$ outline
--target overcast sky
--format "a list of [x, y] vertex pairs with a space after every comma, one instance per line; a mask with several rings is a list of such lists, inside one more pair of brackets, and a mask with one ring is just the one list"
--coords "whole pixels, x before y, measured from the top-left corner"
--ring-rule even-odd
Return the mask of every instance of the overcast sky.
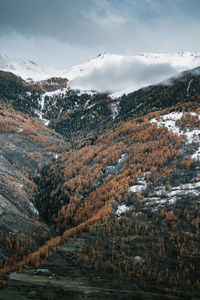
[[58, 68], [66, 68], [83, 62], [96, 56], [101, 52], [131, 55], [143, 52], [176, 52], [181, 50], [186, 51], [200, 51], [200, 40], [199, 36], [200, 28], [200, 0], [0, 0], [0, 53], [27, 59], [31, 59], [41, 64]]

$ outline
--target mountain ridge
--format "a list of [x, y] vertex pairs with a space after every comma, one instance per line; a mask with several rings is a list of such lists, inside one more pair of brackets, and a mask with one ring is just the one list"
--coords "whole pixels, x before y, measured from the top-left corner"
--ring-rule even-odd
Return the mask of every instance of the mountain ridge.
[[[88, 61], [82, 64], [76, 65], [68, 69], [59, 70], [51, 69], [53, 68], [42, 67], [31, 61], [26, 61], [18, 59], [12, 59], [7, 56], [0, 55], [0, 70], [9, 71], [21, 77], [25, 80], [31, 79], [35, 81], [39, 81], [48, 79], [52, 77], [59, 77], [69, 79], [68, 85], [74, 89], [85, 90], [89, 91], [94, 90], [98, 92], [109, 92], [114, 99], [125, 93], [126, 94], [152, 84], [157, 84], [168, 78], [188, 69], [194, 68], [200, 65], [200, 52], [180, 52], [172, 54], [162, 53], [158, 54], [148, 53], [143, 53], [138, 55], [128, 56], [113, 54], [101, 54], [95, 58]], [[138, 72], [134, 75], [134, 71], [136, 67]], [[144, 74], [149, 72], [151, 73], [148, 77]], [[105, 83], [107, 79], [108, 84]], [[126, 78], [126, 81], [122, 78]]]
[[[58, 77], [38, 82], [26, 81], [10, 72], [0, 71], [0, 201], [0, 229], [0, 277], [7, 279], [6, 274], [19, 269], [19, 272], [10, 273], [9, 288], [22, 281], [32, 289], [33, 284], [38, 293], [45, 287], [45, 296], [47, 283], [52, 281], [51, 289], [58, 295], [57, 286], [61, 289], [71, 289], [71, 285], [63, 284], [63, 276], [75, 276], [79, 291], [81, 281], [90, 292], [84, 294], [84, 299], [92, 299], [91, 289], [97, 291], [97, 299], [104, 299], [105, 286], [108, 299], [113, 299], [113, 290], [120, 285], [118, 298], [128, 297], [133, 298], [137, 291], [141, 292], [139, 299], [146, 299], [147, 292], [149, 299], [161, 298], [190, 299], [199, 297], [199, 246], [200, 144], [200, 73], [198, 67], [182, 73], [161, 84], [145, 87], [127, 95], [114, 99], [107, 93], [85, 93], [68, 88], [68, 80]], [[80, 270], [84, 270], [83, 278], [80, 279]], [[38, 274], [46, 269], [48, 275]], [[7, 283], [0, 280], [0, 285]], [[54, 274], [51, 279], [49, 274]]]
[[120, 122], [130, 119], [134, 116], [139, 117], [151, 112], [153, 110], [157, 110], [172, 106], [182, 102], [187, 102], [191, 99], [195, 99], [198, 101], [200, 81], [200, 67], [180, 73], [176, 76], [169, 79], [161, 84], [146, 87], [127, 95], [114, 99], [107, 93], [91, 93], [83, 92], [64, 87], [69, 84], [67, 80], [60, 78], [54, 78], [36, 83], [24, 81], [11, 73], [0, 71], [0, 97], [9, 101], [14, 108], [27, 113], [41, 121], [52, 129], [63, 135], [71, 142], [76, 142], [81, 137], [91, 137], [95, 132], [99, 133], [118, 124]]

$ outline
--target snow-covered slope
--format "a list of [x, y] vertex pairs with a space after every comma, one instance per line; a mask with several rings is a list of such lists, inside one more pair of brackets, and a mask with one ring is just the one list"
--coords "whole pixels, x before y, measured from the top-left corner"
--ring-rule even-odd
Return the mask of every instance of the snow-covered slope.
[[171, 66], [176, 68], [178, 72], [180, 72], [189, 68], [194, 68], [200, 65], [200, 52], [193, 53], [189, 52], [180, 52], [173, 54], [160, 54], [146, 53], [138, 55], [132, 56], [127, 56], [112, 54], [101, 54], [96, 58], [88, 61], [88, 62], [78, 65], [72, 67], [71, 69], [64, 71], [68, 76], [68, 79], [73, 80], [79, 76], [83, 76], [87, 75], [95, 68], [101, 69], [106, 65], [112, 63], [116, 65], [120, 65], [126, 62], [132, 63], [137, 61], [142, 62], [148, 65], [151, 64], [169, 63]]
[[61, 71], [55, 70], [51, 68], [40, 66], [34, 62], [32, 61], [27, 61], [20, 59], [15, 58], [11, 58], [6, 55], [0, 55], [0, 70], [7, 71], [11, 72], [25, 80], [31, 79], [35, 81], [38, 81], [47, 79], [53, 77], [61, 76], [60, 75]]
[[69, 84], [72, 89], [77, 89], [87, 91], [109, 92], [113, 98], [119, 97], [124, 93], [129, 93], [146, 86], [159, 83], [171, 77], [176, 75], [180, 72], [200, 66], [200, 53], [180, 52], [175, 54], [142, 54], [134, 56], [125, 56], [113, 54], [100, 54], [98, 57], [80, 65], [75, 66], [69, 69], [57, 70], [40, 66], [31, 61], [27, 61], [16, 59], [17, 58], [12, 59], [6, 56], [0, 56], [0, 70], [10, 71], [26, 80], [30, 78], [36, 81], [43, 80], [52, 77], [59, 77], [66, 78], [70, 80]]
[[71, 80], [70, 85], [73, 88], [78, 89], [104, 91], [109, 91], [114, 98], [121, 95], [124, 93], [130, 93], [143, 87], [161, 82], [185, 70], [192, 69], [200, 65], [200, 53], [180, 52], [175, 54], [142, 54], [134, 56], [126, 56], [111, 54], [101, 54], [96, 58], [89, 61], [83, 64], [75, 66], [69, 70], [63, 71], [67, 78]]

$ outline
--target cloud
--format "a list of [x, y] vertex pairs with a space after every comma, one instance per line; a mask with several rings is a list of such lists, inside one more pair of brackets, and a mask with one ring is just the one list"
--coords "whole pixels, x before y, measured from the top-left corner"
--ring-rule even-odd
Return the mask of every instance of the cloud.
[[135, 58], [130, 61], [125, 59], [118, 63], [110, 61], [105, 64], [100, 67], [102, 68], [93, 67], [89, 74], [76, 77], [75, 79], [71, 81], [70, 85], [72, 88], [86, 90], [96, 90], [100, 92], [109, 91], [107, 92], [114, 93], [120, 91], [133, 91], [145, 86], [146, 86], [160, 82], [168, 77], [175, 75], [178, 72], [170, 64], [166, 63], [156, 63], [147, 64], [143, 62], [136, 58]]
[[[0, 0], [0, 33], [14, 31], [29, 38], [32, 37], [40, 37], [53, 38], [60, 41], [78, 45], [100, 45], [110, 39], [110, 35], [113, 30], [112, 26], [120, 25], [124, 23], [124, 18], [121, 16], [116, 14], [112, 11], [108, 10], [110, 6], [105, 1], [101, 5], [99, 1], [89, 0], [85, 1], [77, 0], [41, 0], [19, 0], [15, 1], [11, 0]], [[111, 31], [108, 31], [110, 26]]]
[[[45, 54], [45, 64], [47, 60], [49, 65], [57, 65], [61, 66], [62, 60], [64, 65], [82, 61], [90, 58], [102, 51], [123, 54], [134, 54], [142, 52], [175, 52], [181, 50], [197, 51], [200, 46], [200, 39], [197, 38], [199, 33], [200, 27], [199, 16], [200, 4], [199, 0], [86, 0], [0, 0], [0, 50], [15, 56], [15, 49], [22, 53], [30, 59], [34, 58], [37, 52], [37, 61], [41, 61]], [[19, 43], [19, 35], [24, 42]], [[64, 51], [59, 51], [61, 46]], [[33, 45], [32, 49], [28, 45]]]
[[[76, 46], [99, 47], [103, 45], [108, 49], [114, 49], [121, 50], [126, 47], [137, 51], [139, 43], [141, 49], [145, 44], [145, 40], [148, 35], [158, 35], [160, 40], [167, 29], [171, 28], [168, 21], [165, 25], [162, 20], [168, 19], [174, 23], [178, 23], [176, 27], [173, 26], [172, 37], [178, 32], [180, 26], [186, 29], [188, 21], [185, 17], [190, 10], [192, 19], [195, 14], [196, 8], [199, 8], [198, 1], [190, 0], [191, 4], [188, 8], [188, 0], [179, 1], [175, 0], [168, 0], [164, 1], [156, 0], [126, 0], [122, 1], [90, 0], [85, 1], [79, 0], [19, 0], [15, 1], [11, 0], [0, 0], [0, 33], [3, 34], [13, 31], [28, 38], [52, 38], [61, 42], [71, 44]], [[174, 4], [178, 5], [178, 9], [173, 9]]]
[[40, 39], [34, 38], [27, 38], [22, 35], [11, 33], [0, 38], [0, 54], [6, 55], [11, 58], [15, 57], [20, 59], [27, 60], [31, 60], [38, 64], [42, 66], [49, 66], [58, 69], [65, 69], [77, 64], [83, 63], [92, 57], [95, 57], [98, 51], [102, 52], [104, 50], [98, 49], [93, 49], [80, 45], [79, 47], [75, 47], [71, 44], [58, 41], [52, 38], [45, 37]]
[[109, 26], [107, 25], [112, 26], [120, 25], [126, 23], [126, 19], [121, 16], [115, 15], [103, 9], [104, 10], [100, 10], [96, 15], [95, 13], [95, 17], [99, 24]]

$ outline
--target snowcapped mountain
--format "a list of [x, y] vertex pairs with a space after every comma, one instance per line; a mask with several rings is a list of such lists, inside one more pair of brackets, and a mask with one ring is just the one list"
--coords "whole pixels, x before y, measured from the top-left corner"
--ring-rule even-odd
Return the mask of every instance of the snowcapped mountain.
[[45, 80], [52, 77], [57, 77], [57, 76], [61, 77], [60, 72], [54, 69], [46, 67], [41, 66], [32, 61], [26, 61], [21, 59], [15, 58], [11, 58], [6, 55], [0, 55], [0, 70], [5, 71], [11, 72], [25, 80], [31, 79], [35, 81]]
[[93, 69], [98, 68], [100, 72], [100, 70], [106, 66], [104, 65], [114, 64], [117, 66], [128, 62], [129, 63], [142, 62], [147, 65], [152, 64], [169, 64], [173, 67], [176, 68], [177, 72], [180, 72], [187, 69], [191, 69], [196, 67], [200, 65], [200, 52], [193, 53], [189, 52], [179, 52], [174, 54], [160, 53], [162, 54], [144, 53], [133, 56], [126, 56], [114, 54], [100, 54], [94, 59], [92, 59], [85, 63], [78, 65], [74, 66], [70, 69], [64, 71], [69, 80], [73, 80], [80, 76], [85, 76], [89, 74]]
[[96, 90], [101, 92], [105, 91], [109, 91], [113, 97], [113, 98], [118, 97], [125, 93], [130, 93], [143, 87], [159, 83], [185, 70], [192, 69], [200, 65], [200, 53], [181, 52], [174, 54], [142, 54], [134, 56], [126, 56], [111, 54], [101, 54], [96, 58], [91, 60], [86, 63], [72, 67], [71, 69], [66, 71], [66, 77], [71, 80], [70, 82], [70, 86], [75, 89]]
[[127, 56], [112, 54], [100, 54], [97, 58], [89, 60], [88, 62], [74, 66], [69, 69], [57, 70], [45, 67], [42, 67], [31, 61], [26, 61], [14, 58], [15, 59], [10, 59], [9, 57], [0, 55], [0, 70], [10, 71], [26, 80], [30, 78], [35, 81], [44, 80], [51, 77], [60, 77], [69, 79], [69, 86], [73, 89], [77, 89], [83, 91], [87, 91], [108, 92], [114, 99], [125, 93], [126, 94], [147, 86], [157, 84], [183, 71], [191, 69], [200, 66], [200, 52], [193, 53], [189, 52], [179, 52], [175, 54], [158, 54], [146, 53], [133, 56]]

